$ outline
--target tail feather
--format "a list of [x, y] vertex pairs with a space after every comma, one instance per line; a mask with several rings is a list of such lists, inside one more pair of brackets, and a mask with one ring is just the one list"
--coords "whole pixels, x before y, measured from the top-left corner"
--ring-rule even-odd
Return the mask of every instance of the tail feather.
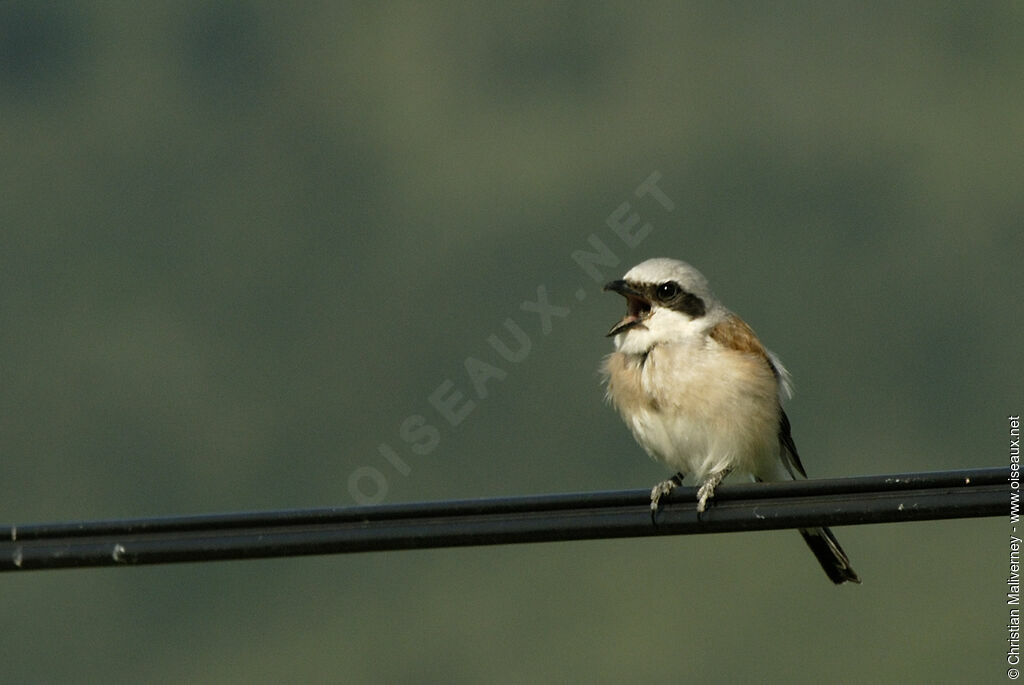
[[841, 584], [848, 581], [860, 584], [861, 580], [851, 566], [848, 558], [830, 529], [823, 527], [803, 529], [799, 531], [831, 581], [836, 584]]
[[[832, 582], [838, 585], [847, 582], [861, 583], [860, 578], [852, 568], [849, 559], [830, 530], [825, 527], [799, 529], [805, 541]], [[780, 407], [779, 430], [780, 460], [769, 468], [769, 473], [755, 474], [755, 481], [772, 480], [799, 480], [807, 477], [792, 437], [790, 422], [784, 410]], [[788, 374], [777, 364], [777, 360], [770, 359], [773, 370], [783, 384]], [[775, 472], [770, 474], [773, 466]]]

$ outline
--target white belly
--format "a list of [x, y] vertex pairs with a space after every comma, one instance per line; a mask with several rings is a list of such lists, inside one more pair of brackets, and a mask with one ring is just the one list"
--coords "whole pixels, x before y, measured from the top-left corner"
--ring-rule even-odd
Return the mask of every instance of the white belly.
[[638, 358], [609, 359], [605, 366], [609, 376], [609, 396], [638, 441], [651, 456], [666, 464], [672, 471], [694, 476], [698, 482], [716, 472], [732, 469], [754, 474], [773, 471], [779, 456], [777, 380], [762, 359], [728, 350], [702, 349], [698, 355], [681, 346], [657, 346], [641, 364]]

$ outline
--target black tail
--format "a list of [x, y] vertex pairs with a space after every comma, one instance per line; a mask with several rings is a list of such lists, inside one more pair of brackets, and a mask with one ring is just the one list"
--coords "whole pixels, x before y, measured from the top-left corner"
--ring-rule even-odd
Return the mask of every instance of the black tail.
[[841, 584], [848, 581], [860, 584], [861, 580], [850, 565], [850, 561], [833, 534], [828, 528], [821, 527], [819, 528], [803, 529], [799, 531], [831, 581], [836, 584]]

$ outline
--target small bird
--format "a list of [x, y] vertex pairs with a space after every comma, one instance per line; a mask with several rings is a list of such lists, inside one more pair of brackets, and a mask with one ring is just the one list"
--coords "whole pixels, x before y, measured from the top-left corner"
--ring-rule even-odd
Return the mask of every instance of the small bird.
[[[697, 511], [703, 513], [718, 484], [733, 470], [749, 473], [757, 482], [807, 478], [792, 437], [790, 423], [780, 403], [791, 395], [790, 376], [777, 357], [763, 346], [749, 325], [715, 299], [704, 276], [687, 262], [657, 257], [634, 266], [622, 279], [609, 282], [603, 289], [621, 294], [627, 301], [626, 315], [606, 334], [614, 339], [615, 352], [605, 358], [602, 369], [608, 397], [642, 447], [654, 458], [670, 467], [676, 475], [654, 486], [651, 493], [652, 517], [657, 512], [659, 500], [681, 484], [685, 475], [692, 475], [699, 485]], [[828, 576], [835, 583], [861, 582], [832, 532], [824, 526], [799, 530]]]

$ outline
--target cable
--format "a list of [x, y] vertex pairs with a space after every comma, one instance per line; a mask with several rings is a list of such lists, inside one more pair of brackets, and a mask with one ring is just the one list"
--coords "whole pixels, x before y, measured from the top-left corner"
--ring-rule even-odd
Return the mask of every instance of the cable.
[[679, 488], [663, 500], [660, 511], [652, 522], [648, 490], [597, 492], [386, 505], [41, 524], [0, 527], [0, 571], [172, 563], [394, 550], [796, 528], [1008, 515], [1010, 497], [1008, 468], [987, 468], [970, 470], [720, 486], [706, 513], [697, 517], [694, 488]]

